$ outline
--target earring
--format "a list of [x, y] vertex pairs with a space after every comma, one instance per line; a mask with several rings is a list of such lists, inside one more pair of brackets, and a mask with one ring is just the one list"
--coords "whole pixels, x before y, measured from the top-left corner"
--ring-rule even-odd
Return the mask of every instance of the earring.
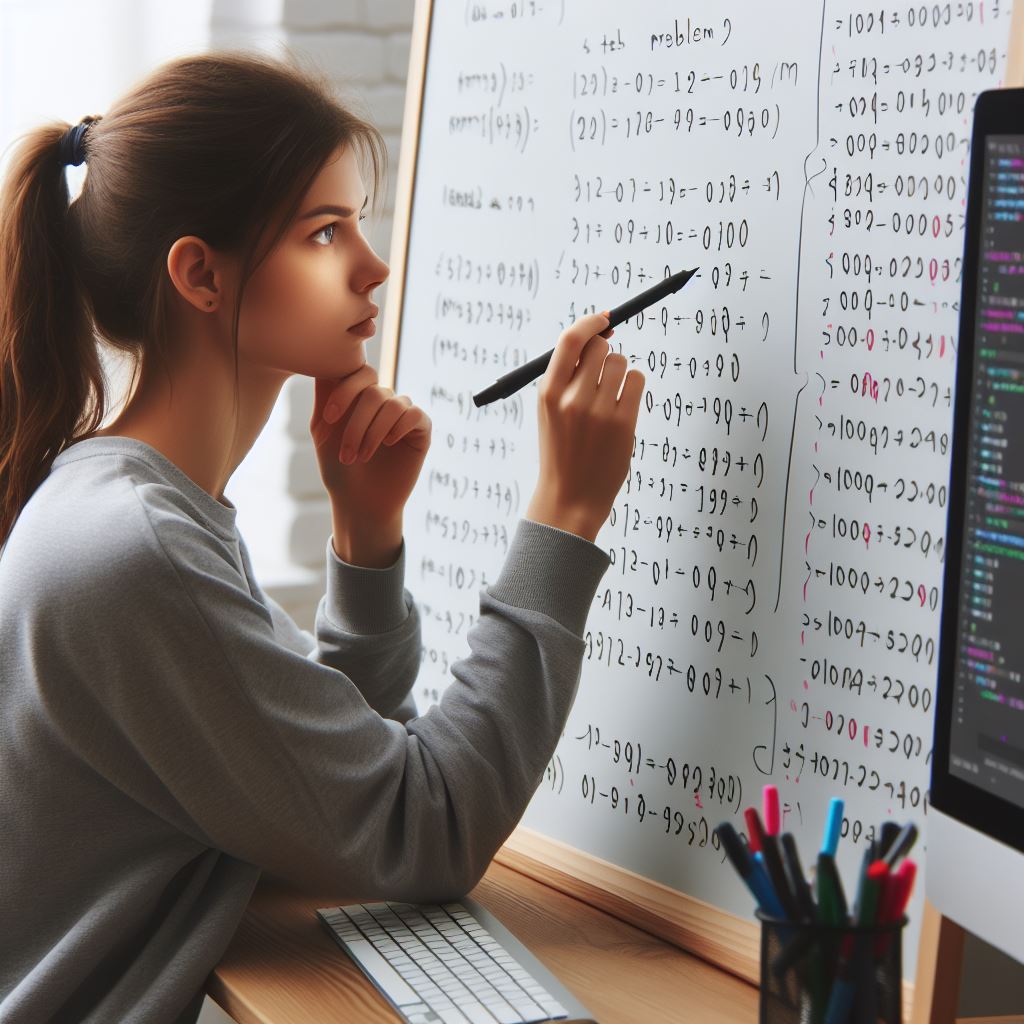
[[208, 306], [212, 306], [212, 300], [207, 300], [206, 305]]

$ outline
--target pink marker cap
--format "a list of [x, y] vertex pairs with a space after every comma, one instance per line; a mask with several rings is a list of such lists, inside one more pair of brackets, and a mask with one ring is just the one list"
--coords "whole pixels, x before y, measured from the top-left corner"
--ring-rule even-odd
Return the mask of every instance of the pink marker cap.
[[763, 789], [764, 824], [766, 833], [770, 835], [778, 835], [780, 831], [781, 821], [779, 797], [777, 787], [772, 784], [766, 784]]

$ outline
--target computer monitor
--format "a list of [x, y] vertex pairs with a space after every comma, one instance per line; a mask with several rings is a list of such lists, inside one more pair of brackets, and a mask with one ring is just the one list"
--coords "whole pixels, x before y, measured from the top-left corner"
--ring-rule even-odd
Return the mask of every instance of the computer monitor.
[[1024, 87], [980, 92], [974, 110], [967, 197], [943, 593], [925, 873], [927, 898], [943, 914], [1016, 959], [1024, 962], [1024, 709]]

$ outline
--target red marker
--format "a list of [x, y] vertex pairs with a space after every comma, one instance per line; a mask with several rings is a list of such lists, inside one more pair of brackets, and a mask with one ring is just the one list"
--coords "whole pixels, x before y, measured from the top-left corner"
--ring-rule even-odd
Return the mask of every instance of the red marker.
[[[916, 862], [906, 857], [896, 871], [891, 873], [886, 882], [884, 895], [885, 901], [879, 918], [879, 922], [894, 922], [899, 920], [905, 912], [916, 875]], [[892, 934], [885, 934], [876, 939], [875, 950], [876, 957], [882, 955], [888, 947]]]
[[756, 808], [750, 807], [745, 810], [744, 814], [748, 829], [749, 835], [749, 845], [751, 852], [757, 852], [763, 849], [763, 841], [764, 831], [759, 817]]
[[779, 798], [777, 787], [772, 784], [766, 784], [763, 788], [763, 803], [765, 823], [765, 830], [768, 835], [778, 835], [780, 832], [781, 820]]
[[[891, 922], [898, 919], [904, 878], [894, 871], [890, 871], [882, 880], [878, 906], [877, 923], [882, 924]], [[874, 951], [876, 956], [882, 953], [886, 945], [884, 940], [887, 936], [882, 935], [875, 939]]]

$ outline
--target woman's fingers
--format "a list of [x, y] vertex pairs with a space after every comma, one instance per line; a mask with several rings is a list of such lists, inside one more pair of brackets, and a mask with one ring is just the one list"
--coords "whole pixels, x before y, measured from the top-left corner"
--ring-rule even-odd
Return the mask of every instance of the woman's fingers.
[[605, 358], [601, 374], [600, 383], [597, 388], [597, 396], [594, 400], [596, 405], [611, 408], [617, 404], [618, 394], [629, 368], [629, 360], [624, 354], [610, 351]]
[[377, 385], [372, 385], [361, 392], [350, 407], [351, 412], [342, 434], [339, 457], [342, 462], [354, 461], [369, 426], [382, 407], [393, 394], [390, 389]]
[[421, 409], [414, 406], [406, 409], [381, 442], [386, 446], [391, 446], [412, 430], [423, 425], [426, 418]]
[[342, 437], [339, 459], [346, 464], [358, 461], [367, 461], [388, 436], [401, 436], [411, 427], [401, 427], [407, 412], [419, 413], [407, 396], [395, 396], [391, 390], [383, 387], [367, 388], [355, 405]]
[[391, 397], [379, 410], [369, 426], [359, 446], [357, 457], [358, 461], [368, 461], [380, 445], [402, 417], [412, 402], [406, 395]]
[[[379, 385], [376, 371], [367, 364], [317, 395], [315, 404], [322, 407], [322, 416], [315, 416], [311, 426], [314, 443], [317, 450], [335, 431], [334, 424], [343, 425], [337, 457], [344, 464], [370, 460], [381, 444], [391, 445], [411, 431], [421, 429], [429, 433], [429, 421], [406, 395], [395, 395], [392, 389]], [[327, 416], [333, 405], [335, 412]]]
[[559, 393], [563, 391], [573, 377], [582, 352], [594, 336], [599, 336], [608, 330], [610, 320], [605, 314], [596, 313], [581, 317], [562, 332], [556, 345], [550, 362], [545, 374], [549, 386]]
[[589, 338], [584, 346], [574, 373], [567, 386], [573, 386], [590, 391], [596, 391], [598, 387], [598, 381], [605, 359], [610, 351], [609, 342], [600, 334], [596, 334]]
[[377, 384], [378, 379], [376, 370], [368, 364], [364, 364], [358, 370], [346, 376], [327, 394], [323, 412], [323, 419], [330, 424], [337, 422], [364, 390]]

